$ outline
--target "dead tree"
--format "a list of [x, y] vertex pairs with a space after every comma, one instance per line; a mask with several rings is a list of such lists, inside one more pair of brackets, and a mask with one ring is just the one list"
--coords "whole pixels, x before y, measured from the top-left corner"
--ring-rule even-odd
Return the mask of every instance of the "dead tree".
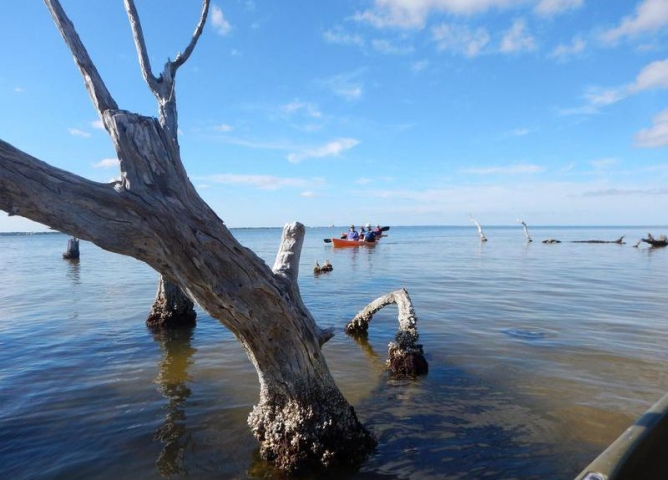
[[518, 220], [521, 224], [522, 224], [526, 240], [528, 243], [532, 242], [532, 239], [528, 231], [528, 229], [527, 225], [524, 221]]
[[417, 343], [419, 338], [417, 330], [417, 318], [408, 292], [404, 289], [400, 289], [375, 299], [361, 311], [346, 325], [345, 332], [351, 335], [367, 334], [369, 324], [374, 314], [385, 306], [397, 303], [399, 328], [395, 336], [395, 341], [389, 344], [387, 365], [391, 373], [399, 375], [420, 375], [428, 373], [428, 364], [425, 358], [422, 345]]
[[156, 297], [149, 313], [146, 324], [149, 328], [157, 329], [166, 328], [193, 328], [196, 324], [196, 313], [194, 309], [194, 303], [183, 291], [178, 285], [166, 279], [162, 274], [159, 279]]
[[647, 238], [643, 238], [642, 241], [649, 244], [653, 247], [664, 247], [668, 246], [668, 239], [665, 235], [661, 235], [658, 239], [653, 237], [651, 233], [647, 233]]
[[476, 225], [481, 242], [485, 242], [488, 240], [487, 239], [484, 234], [481, 225], [471, 216], [473, 215], [468, 215], [470, 216], [470, 220]]
[[95, 244], [106, 250], [137, 258], [183, 288], [186, 294], [228, 329], [239, 339], [258, 373], [261, 395], [248, 420], [260, 447], [261, 455], [287, 472], [343, 465], [358, 465], [376, 445], [333, 380], [321, 348], [333, 332], [319, 328], [302, 301], [297, 282], [299, 260], [306, 228], [298, 222], [285, 226], [282, 241], [273, 269], [235, 239], [216, 213], [201, 199], [188, 177], [180, 157], [174, 74], [191, 54], [201, 34], [208, 12], [209, 0], [203, 0], [201, 16], [188, 47], [172, 61], [167, 61], [158, 78], [152, 73], [134, 0], [125, 0], [144, 79], [158, 101], [159, 119], [121, 110], [107, 88], [73, 26], [57, 0], [44, 0], [80, 71], [92, 101], [113, 143], [120, 163], [120, 180], [107, 184], [97, 183], [51, 166], [0, 140], [0, 208], [12, 215], [20, 215]]
[[78, 260], [80, 257], [79, 243], [79, 239], [75, 238], [76, 237], [72, 237], [68, 239], [67, 249], [62, 255], [64, 259], [74, 260]]

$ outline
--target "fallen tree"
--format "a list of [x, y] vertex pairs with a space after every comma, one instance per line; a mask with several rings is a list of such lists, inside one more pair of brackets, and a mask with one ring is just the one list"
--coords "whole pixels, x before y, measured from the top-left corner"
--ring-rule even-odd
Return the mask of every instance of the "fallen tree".
[[200, 19], [188, 47], [172, 61], [167, 61], [159, 77], [153, 75], [134, 1], [125, 0], [143, 77], [158, 101], [159, 119], [135, 114], [119, 108], [104, 83], [73, 26], [57, 0], [44, 0], [82, 75], [88, 93], [114, 145], [120, 164], [120, 180], [107, 184], [97, 183], [51, 166], [0, 140], [0, 208], [12, 215], [20, 215], [94, 244], [112, 252], [131, 256], [147, 263], [167, 280], [181, 287], [185, 293], [234, 334], [244, 347], [258, 374], [261, 395], [248, 420], [260, 447], [261, 456], [286, 471], [301, 471], [339, 465], [359, 465], [376, 444], [336, 385], [322, 353], [322, 346], [334, 333], [319, 327], [303, 303], [297, 283], [300, 255], [306, 228], [297, 222], [284, 227], [280, 248], [272, 270], [255, 253], [239, 244], [214, 211], [200, 198], [183, 168], [177, 136], [178, 125], [174, 79], [178, 68], [187, 61], [201, 35], [208, 12], [210, 0], [203, 0]]
[[649, 244], [653, 247], [664, 247], [668, 246], [668, 238], [664, 235], [660, 235], [659, 238], [654, 238], [652, 234], [648, 233], [646, 238], [641, 239], [643, 243], [644, 242]]

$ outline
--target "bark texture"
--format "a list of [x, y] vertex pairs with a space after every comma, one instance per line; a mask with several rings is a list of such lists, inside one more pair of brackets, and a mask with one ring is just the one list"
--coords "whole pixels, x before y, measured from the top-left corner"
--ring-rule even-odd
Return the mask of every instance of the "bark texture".
[[156, 329], [165, 328], [193, 328], [196, 324], [196, 313], [194, 309], [194, 303], [183, 291], [178, 285], [166, 279], [161, 275], [158, 283], [158, 287], [155, 299], [148, 316], [146, 323], [148, 327]]
[[297, 282], [299, 260], [305, 229], [300, 223], [287, 224], [273, 270], [234, 238], [217, 214], [200, 198], [183, 167], [176, 133], [178, 129], [174, 88], [175, 72], [192, 51], [204, 24], [210, 1], [204, 0], [200, 22], [186, 51], [167, 64], [158, 79], [150, 71], [134, 2], [125, 0], [145, 80], [158, 100], [160, 119], [139, 115], [120, 109], [108, 91], [72, 25], [57, 0], [44, 0], [71, 52], [93, 102], [114, 145], [120, 164], [120, 180], [107, 184], [96, 183], [51, 166], [0, 140], [0, 210], [20, 215], [95, 244], [106, 250], [140, 259], [177, 285], [240, 340], [258, 373], [261, 396], [248, 421], [261, 445], [262, 455], [287, 471], [326, 467], [339, 463], [356, 464], [372, 450], [375, 441], [359, 421], [332, 378], [320, 347], [334, 332], [318, 327], [302, 301]]
[[396, 304], [398, 308], [398, 316], [399, 328], [395, 336], [395, 341], [389, 344], [387, 365], [391, 373], [398, 375], [422, 375], [428, 373], [428, 363], [424, 357], [423, 346], [418, 343], [419, 337], [417, 329], [417, 318], [408, 292], [404, 289], [400, 289], [375, 299], [354, 317], [345, 327], [346, 333], [353, 335], [366, 334], [371, 320], [374, 314], [387, 305]]

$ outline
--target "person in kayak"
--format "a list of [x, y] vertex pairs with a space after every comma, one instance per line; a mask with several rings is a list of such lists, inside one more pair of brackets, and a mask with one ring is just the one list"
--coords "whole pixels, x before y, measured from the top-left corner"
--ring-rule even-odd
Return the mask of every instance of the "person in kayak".
[[355, 226], [353, 225], [351, 225], [348, 233], [347, 234], [347, 239], [350, 240], [359, 240], [359, 235], [357, 231], [355, 230]]

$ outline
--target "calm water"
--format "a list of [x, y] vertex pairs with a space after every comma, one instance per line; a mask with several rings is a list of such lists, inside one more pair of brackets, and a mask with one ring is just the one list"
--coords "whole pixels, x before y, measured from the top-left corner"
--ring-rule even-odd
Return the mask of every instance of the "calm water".
[[[342, 229], [307, 229], [299, 281], [304, 299], [321, 326], [336, 326], [337, 336], [324, 346], [328, 362], [341, 389], [379, 441], [378, 450], [352, 479], [570, 479], [668, 389], [668, 249], [632, 248], [649, 230], [658, 237], [667, 228], [531, 228], [534, 243], [526, 244], [520, 227], [485, 228], [489, 241], [482, 245], [472, 227], [393, 228], [375, 248], [334, 249], [321, 240], [338, 234]], [[257, 459], [257, 447], [245, 419], [259, 396], [255, 370], [231, 334], [200, 310], [197, 327], [191, 332], [155, 336], [143, 326], [155, 294], [158, 275], [142, 263], [81, 242], [81, 262], [73, 263], [60, 259], [68, 241], [65, 235], [0, 236], [0, 477], [15, 479], [194, 478], [198, 479], [273, 478], [278, 476]], [[419, 318], [418, 326], [430, 366], [429, 375], [414, 381], [389, 379], [383, 369], [387, 346], [397, 328], [396, 307], [386, 307], [372, 321], [368, 343], [360, 344], [343, 334], [343, 325], [372, 299], [403, 286], [409, 291]], [[272, 265], [282, 231], [278, 229], [234, 230], [235, 236]], [[330, 260], [335, 270], [319, 277], [312, 274], [314, 260]], [[612, 240], [626, 234], [626, 245], [569, 243], [573, 240]], [[549, 246], [539, 241], [552, 237], [563, 241]]]

